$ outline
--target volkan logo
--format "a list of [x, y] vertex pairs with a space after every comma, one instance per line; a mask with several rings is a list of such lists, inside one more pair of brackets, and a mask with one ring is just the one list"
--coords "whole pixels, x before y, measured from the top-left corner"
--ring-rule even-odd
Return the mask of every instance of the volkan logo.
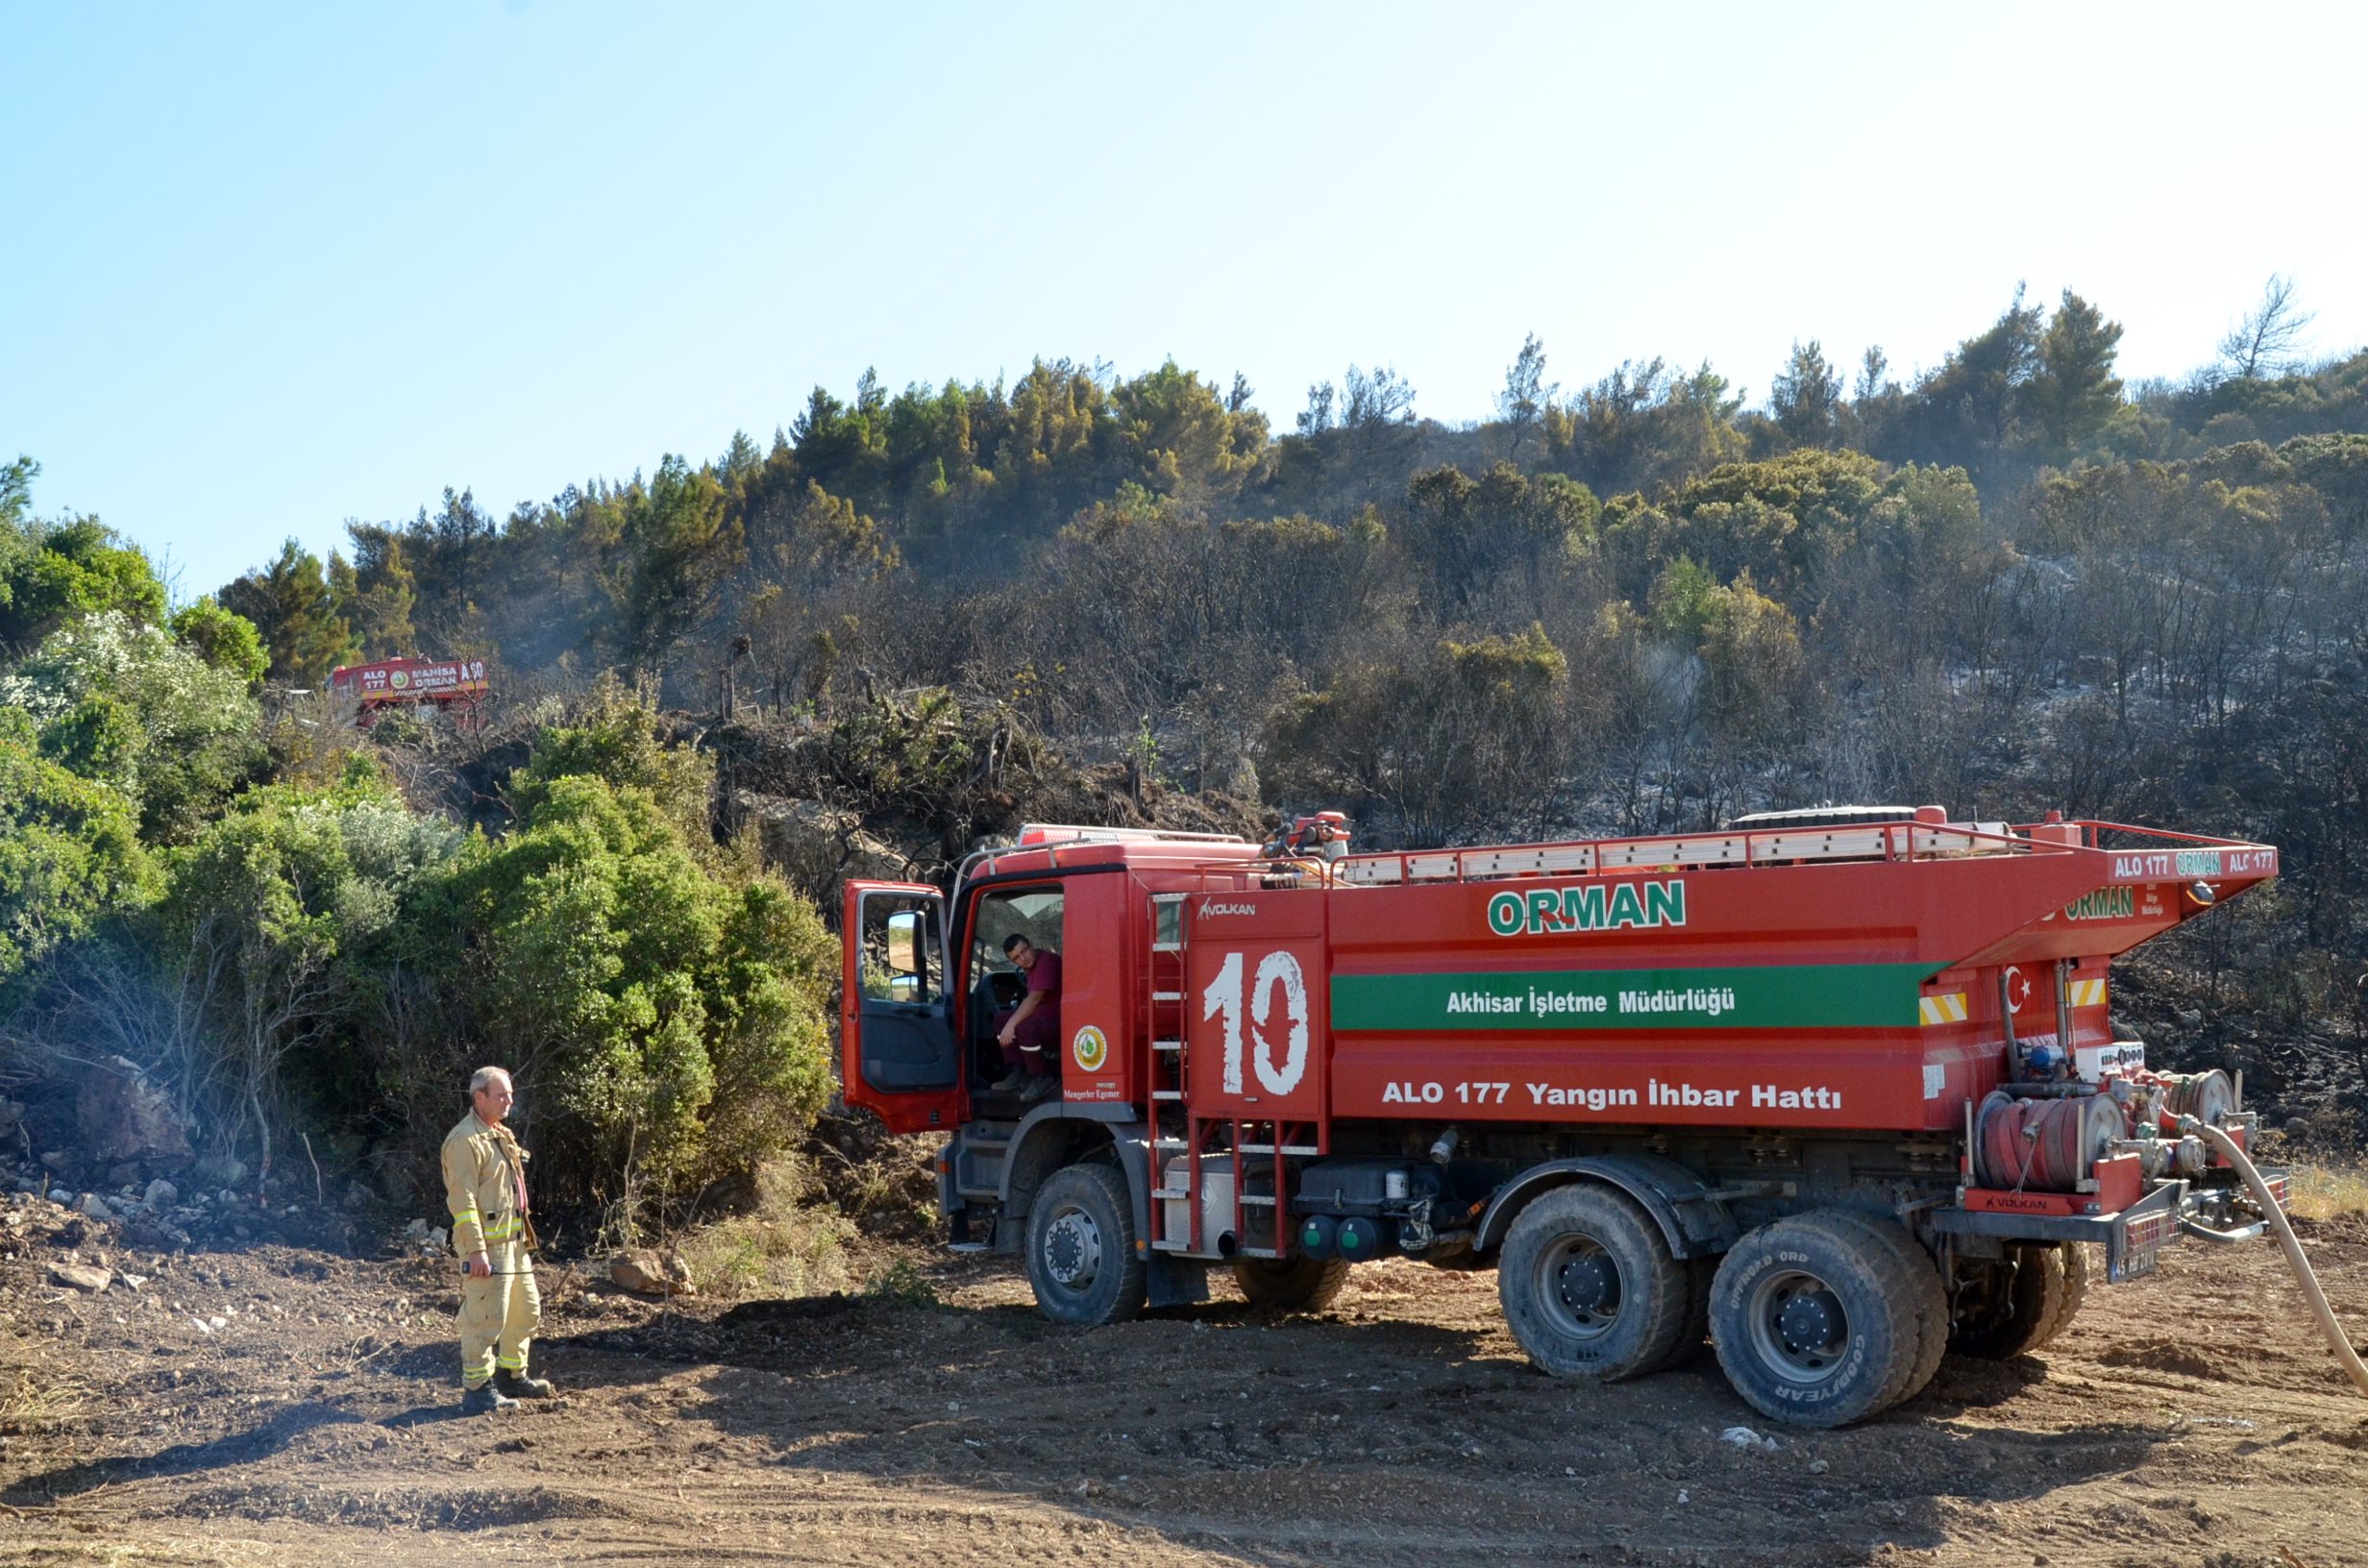
[[1080, 1028], [1073, 1039], [1072, 1050], [1073, 1058], [1080, 1069], [1089, 1072], [1099, 1072], [1108, 1058], [1107, 1039], [1098, 1027], [1089, 1024]]

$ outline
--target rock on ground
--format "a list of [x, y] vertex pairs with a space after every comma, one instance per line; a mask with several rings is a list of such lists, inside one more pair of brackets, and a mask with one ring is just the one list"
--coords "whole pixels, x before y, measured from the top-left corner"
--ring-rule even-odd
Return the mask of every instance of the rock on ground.
[[131, 1161], [176, 1166], [188, 1161], [192, 1155], [187, 1127], [166, 1094], [126, 1058], [111, 1055], [85, 1077], [76, 1097], [76, 1118], [84, 1159], [101, 1164]]

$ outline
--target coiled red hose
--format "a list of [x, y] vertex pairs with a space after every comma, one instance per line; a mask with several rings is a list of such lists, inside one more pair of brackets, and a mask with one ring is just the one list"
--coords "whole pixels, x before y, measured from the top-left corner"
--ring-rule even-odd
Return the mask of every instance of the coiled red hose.
[[1974, 1160], [1976, 1179], [1986, 1188], [2072, 1192], [2126, 1129], [2120, 1107], [2107, 1095], [2095, 1094], [2060, 1098], [2019, 1098], [1995, 1090], [1983, 1101], [1976, 1117]]

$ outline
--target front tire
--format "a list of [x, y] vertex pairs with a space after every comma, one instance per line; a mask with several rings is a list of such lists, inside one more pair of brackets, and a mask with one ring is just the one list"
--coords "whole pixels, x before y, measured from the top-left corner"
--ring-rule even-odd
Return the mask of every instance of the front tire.
[[1921, 1285], [1912, 1264], [1857, 1215], [1820, 1212], [1781, 1220], [1747, 1233], [1726, 1256], [1714, 1282], [1710, 1318], [1719, 1362], [1736, 1392], [1761, 1413], [1790, 1424], [1829, 1429], [1866, 1418], [1897, 1401], [1913, 1378], [1924, 1354]]
[[1672, 1358], [1689, 1320], [1690, 1293], [1686, 1266], [1673, 1257], [1659, 1227], [1635, 1201], [1605, 1187], [1586, 1184], [1557, 1188], [1533, 1200], [1516, 1218], [1499, 1252], [1499, 1299], [1510, 1329], [1536, 1365], [1555, 1377], [1616, 1381], [1656, 1371]]
[[1232, 1264], [1236, 1284], [1251, 1307], [1285, 1311], [1320, 1311], [1331, 1306], [1346, 1284], [1351, 1265], [1344, 1259], [1322, 1260], [1299, 1256], [1287, 1259], [1237, 1258]]
[[1030, 1206], [1027, 1226], [1027, 1273], [1041, 1312], [1053, 1322], [1089, 1328], [1128, 1320], [1140, 1313], [1147, 1299], [1146, 1272], [1124, 1178], [1117, 1169], [1101, 1164], [1066, 1166], [1046, 1179]]

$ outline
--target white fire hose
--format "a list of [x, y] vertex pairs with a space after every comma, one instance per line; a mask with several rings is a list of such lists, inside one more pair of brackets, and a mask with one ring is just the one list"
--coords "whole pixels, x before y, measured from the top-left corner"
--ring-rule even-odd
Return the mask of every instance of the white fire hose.
[[2272, 1229], [2331, 1350], [2353, 1383], [2364, 1394], [2368, 1394], [2368, 1364], [2364, 1364], [2340, 1325], [2283, 1212], [2243, 1148], [2221, 1129], [2188, 1117], [2182, 1119], [2182, 1131], [2192, 1131], [2205, 1139], [2225, 1157], [2239, 1173]]

